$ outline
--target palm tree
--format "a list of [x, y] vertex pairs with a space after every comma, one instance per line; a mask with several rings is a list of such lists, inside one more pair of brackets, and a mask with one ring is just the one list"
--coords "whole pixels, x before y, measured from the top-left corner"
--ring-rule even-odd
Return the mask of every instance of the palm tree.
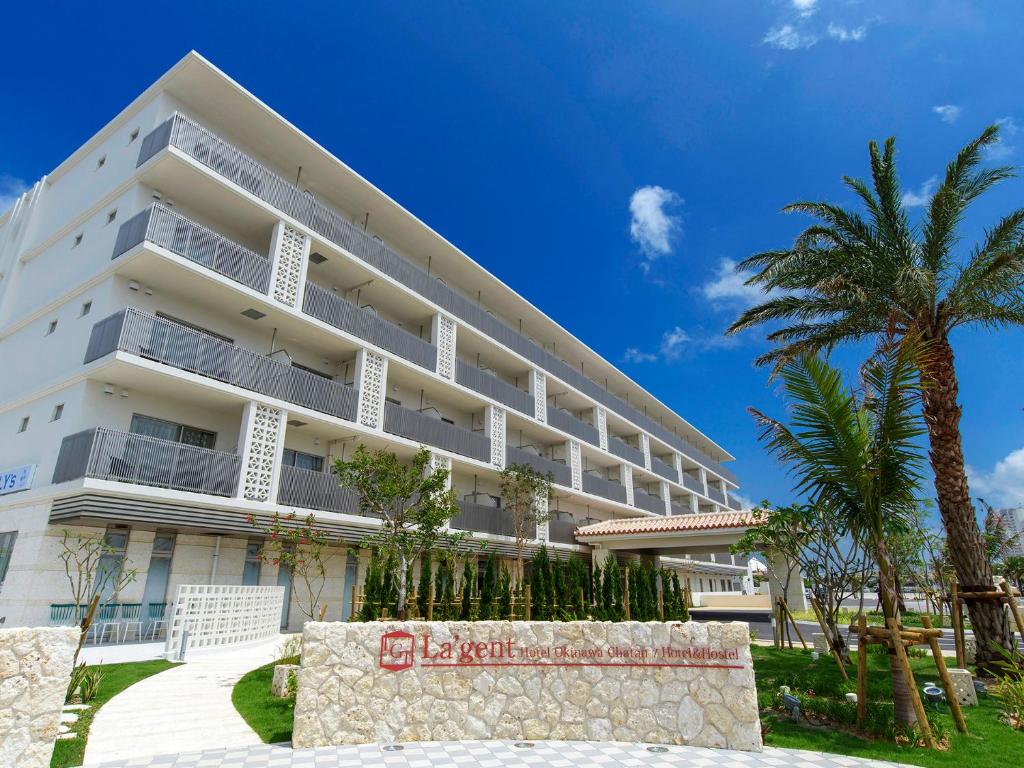
[[[779, 374], [791, 406], [792, 428], [751, 408], [769, 451], [789, 466], [797, 494], [808, 495], [811, 505], [843, 523], [849, 535], [862, 542], [877, 562], [879, 589], [884, 617], [901, 621], [894, 563], [885, 536], [901, 523], [912, 525], [917, 504], [923, 458], [918, 452], [915, 439], [926, 432], [919, 416], [919, 372], [917, 361], [920, 346], [910, 341], [900, 344], [887, 342], [863, 366], [864, 393], [859, 396], [845, 389], [840, 373], [819, 356], [802, 354], [782, 365]], [[890, 663], [897, 723], [910, 724], [916, 720], [905, 678], [891, 650]]]
[[[736, 267], [755, 274], [747, 281], [768, 293], [767, 300], [745, 311], [730, 327], [729, 334], [764, 323], [783, 323], [767, 337], [778, 345], [757, 362], [778, 365], [803, 353], [827, 350], [843, 342], [863, 340], [886, 332], [918, 338], [930, 348], [929, 360], [920, 373], [937, 500], [958, 579], [969, 590], [991, 589], [994, 579], [969, 493], [961, 442], [957, 378], [950, 336], [954, 329], [969, 325], [994, 328], [1024, 323], [1024, 208], [1014, 211], [985, 233], [966, 258], [960, 259], [959, 227], [970, 204], [994, 185], [1014, 175], [1013, 168], [981, 168], [985, 148], [998, 141], [998, 127], [993, 125], [962, 149], [946, 169], [945, 177], [931, 198], [919, 225], [912, 225], [902, 200], [895, 162], [895, 139], [888, 139], [881, 152], [875, 142], [869, 143], [872, 188], [860, 179], [844, 177], [845, 184], [857, 195], [867, 215], [825, 202], [797, 202], [783, 210], [809, 214], [818, 220], [801, 233], [791, 248], [756, 254]], [[995, 646], [1010, 649], [1009, 626], [997, 602], [971, 602], [968, 609], [978, 642], [978, 660], [983, 669], [1000, 656]]]

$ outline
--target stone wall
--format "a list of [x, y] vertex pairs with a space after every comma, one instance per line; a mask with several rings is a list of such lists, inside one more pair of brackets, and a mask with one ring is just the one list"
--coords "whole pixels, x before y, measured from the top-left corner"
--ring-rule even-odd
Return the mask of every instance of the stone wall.
[[78, 628], [19, 628], [15, 629], [0, 629], [0, 766], [18, 766], [22, 768], [45, 768], [49, 765], [72, 668], [73, 657], [79, 634]]
[[532, 622], [420, 622], [312, 623], [305, 624], [292, 743], [299, 748], [356, 743], [473, 739], [580, 739], [655, 742], [760, 751], [761, 737], [747, 623]]

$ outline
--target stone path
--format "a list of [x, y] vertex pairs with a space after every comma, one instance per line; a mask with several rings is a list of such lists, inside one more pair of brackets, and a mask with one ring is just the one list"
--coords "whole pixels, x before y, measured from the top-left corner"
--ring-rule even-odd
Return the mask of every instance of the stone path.
[[85, 765], [137, 758], [151, 759], [158, 755], [260, 745], [260, 739], [238, 714], [231, 701], [232, 687], [245, 673], [278, 658], [279, 642], [275, 640], [261, 645], [199, 654], [186, 663], [140, 681], [113, 698], [100, 709], [91, 726], [85, 753]]
[[615, 742], [558, 742], [465, 741], [461, 742], [429, 742], [401, 745], [397, 752], [375, 745], [365, 745], [299, 750], [269, 745], [147, 758], [121, 760], [102, 764], [102, 768], [474, 768], [575, 768], [580, 765], [595, 768], [770, 768], [878, 768], [897, 764], [857, 758], [797, 750], [767, 748], [760, 753], [677, 746], [662, 747], [643, 744]]

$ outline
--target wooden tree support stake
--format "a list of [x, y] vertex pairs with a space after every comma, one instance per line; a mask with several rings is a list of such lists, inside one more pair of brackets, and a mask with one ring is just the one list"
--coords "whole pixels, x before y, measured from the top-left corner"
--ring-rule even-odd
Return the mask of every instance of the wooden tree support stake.
[[849, 679], [845, 664], [837, 648], [838, 642], [838, 637], [833, 637], [826, 624], [823, 612], [816, 597], [812, 595], [810, 601], [819, 625], [829, 645], [831, 654], [835, 660], [844, 681], [848, 681]]
[[955, 651], [956, 651], [957, 668], [966, 668], [965, 643], [963, 625], [963, 618], [957, 582], [955, 578], [951, 578], [951, 619], [953, 626]]
[[898, 663], [903, 674], [917, 719], [919, 728], [924, 738], [926, 744], [931, 750], [936, 748], [935, 740], [920, 696], [909, 660], [903, 643], [898, 641], [899, 630], [894, 619], [889, 618], [887, 622], [889, 628], [892, 633], [891, 644], [894, 649]]
[[[946, 695], [947, 700], [957, 728], [963, 734], [969, 733], [952, 680], [950, 676], [937, 638], [931, 635], [928, 640]], [[925, 629], [932, 629], [931, 618], [926, 614], [921, 616]]]
[[[780, 603], [785, 615], [789, 620], [792, 626], [795, 631], [803, 649], [807, 650], [807, 645], [793, 615], [784, 598], [780, 598]], [[792, 647], [792, 643], [790, 640], [790, 647]]]
[[866, 630], [866, 618], [860, 614], [858, 625], [857, 674], [857, 726], [862, 728], [866, 720], [867, 708], [868, 638]]
[[1017, 600], [1013, 593], [1013, 589], [1007, 581], [1003, 581], [1001, 587], [1004, 593], [1007, 604], [1014, 618], [1021, 641], [1024, 642], [1024, 616], [1022, 616]]

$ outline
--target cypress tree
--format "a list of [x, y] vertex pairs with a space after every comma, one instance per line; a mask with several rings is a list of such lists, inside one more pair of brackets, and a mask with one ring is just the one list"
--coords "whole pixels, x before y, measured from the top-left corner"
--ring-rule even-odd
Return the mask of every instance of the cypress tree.
[[375, 621], [379, 616], [380, 571], [376, 552], [371, 552], [367, 567], [363, 591], [363, 601], [358, 614], [361, 621]]
[[420, 564], [420, 576], [417, 589], [417, 605], [421, 619], [426, 619], [428, 612], [428, 605], [430, 601], [430, 586], [432, 579], [431, 565], [432, 553], [428, 551], [422, 554]]
[[556, 559], [551, 562], [554, 601], [552, 613], [552, 618], [566, 620], [569, 608], [568, 594], [564, 564], [561, 560]]
[[439, 619], [444, 620], [451, 620], [455, 618], [455, 584], [453, 562], [453, 557], [449, 554], [440, 560], [438, 569], [436, 593], [440, 596], [439, 605]]
[[472, 619], [472, 604], [473, 588], [475, 579], [470, 559], [467, 555], [464, 562], [462, 581], [462, 597], [460, 619], [465, 621]]
[[502, 561], [498, 583], [498, 601], [497, 610], [499, 618], [506, 620], [512, 620], [512, 594], [511, 575], [506, 564]]
[[493, 618], [494, 610], [494, 604], [497, 587], [497, 578], [494, 555], [492, 553], [488, 555], [482, 587], [480, 594], [479, 609], [479, 620], [487, 620]]
[[689, 621], [689, 610], [686, 603], [684, 590], [681, 588], [678, 573], [674, 571], [673, 578], [673, 588], [677, 596], [677, 609], [680, 621]]
[[591, 572], [590, 580], [591, 586], [591, 614], [595, 620], [602, 620], [606, 618], [604, 614], [603, 605], [602, 569], [599, 563], [594, 563]]

